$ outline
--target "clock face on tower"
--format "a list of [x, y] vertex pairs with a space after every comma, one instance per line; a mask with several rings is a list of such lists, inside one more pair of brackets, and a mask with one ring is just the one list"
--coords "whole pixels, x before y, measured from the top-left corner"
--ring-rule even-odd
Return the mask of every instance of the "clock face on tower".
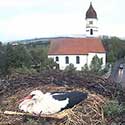
[[93, 21], [89, 21], [89, 24], [93, 24]]

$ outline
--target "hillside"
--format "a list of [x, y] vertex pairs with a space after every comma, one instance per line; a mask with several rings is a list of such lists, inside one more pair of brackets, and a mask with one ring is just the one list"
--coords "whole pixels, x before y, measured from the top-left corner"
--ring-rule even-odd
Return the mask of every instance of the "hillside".
[[10, 41], [10, 43], [19, 43], [24, 44], [33, 43], [37, 43], [35, 44], [40, 43], [44, 43], [42, 44], [47, 43], [50, 41], [54, 39], [66, 38], [70, 38], [68, 37], [44, 37], [46, 38], [42, 37], [44, 38], [38, 38], [26, 39], [22, 40]]

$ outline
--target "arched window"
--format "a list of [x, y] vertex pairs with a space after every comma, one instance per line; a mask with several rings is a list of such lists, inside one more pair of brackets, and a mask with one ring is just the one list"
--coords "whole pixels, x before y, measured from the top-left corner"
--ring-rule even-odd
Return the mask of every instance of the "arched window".
[[59, 61], [59, 57], [56, 57], [56, 61]]
[[65, 60], [66, 64], [69, 64], [69, 57], [67, 56], [66, 55]]
[[76, 56], [76, 64], [79, 64], [80, 62], [80, 57], [78, 56]]
[[90, 35], [93, 35], [93, 29], [90, 29]]

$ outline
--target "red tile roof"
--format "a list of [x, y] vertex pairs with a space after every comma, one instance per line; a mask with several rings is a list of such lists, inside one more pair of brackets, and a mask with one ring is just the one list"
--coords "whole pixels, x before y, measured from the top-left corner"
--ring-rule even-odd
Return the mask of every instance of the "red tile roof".
[[101, 41], [99, 38], [62, 38], [58, 39], [52, 40], [50, 46], [48, 54], [51, 55], [75, 55], [80, 54], [78, 55], [92, 53], [104, 53], [105, 51], [105, 50]]

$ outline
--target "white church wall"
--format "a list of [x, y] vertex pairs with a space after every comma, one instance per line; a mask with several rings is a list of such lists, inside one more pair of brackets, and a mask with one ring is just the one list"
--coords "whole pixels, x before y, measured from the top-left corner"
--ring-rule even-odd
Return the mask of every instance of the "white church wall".
[[[98, 27], [98, 20], [93, 18], [87, 18], [86, 21], [86, 27]], [[92, 23], [91, 24], [91, 22], [92, 22]]]
[[[78, 69], [76, 70], [81, 70], [82, 67], [87, 63], [88, 57], [87, 55], [49, 55], [48, 58], [53, 58], [56, 63], [60, 65], [59, 66], [60, 70], [64, 70], [66, 67], [67, 66], [70, 64], [72, 64]], [[80, 62], [78, 65], [76, 62], [76, 57], [79, 56]], [[69, 57], [69, 64], [66, 64], [66, 60], [64, 59], [67, 57]], [[56, 57], [59, 57], [59, 61], [56, 61]]]

